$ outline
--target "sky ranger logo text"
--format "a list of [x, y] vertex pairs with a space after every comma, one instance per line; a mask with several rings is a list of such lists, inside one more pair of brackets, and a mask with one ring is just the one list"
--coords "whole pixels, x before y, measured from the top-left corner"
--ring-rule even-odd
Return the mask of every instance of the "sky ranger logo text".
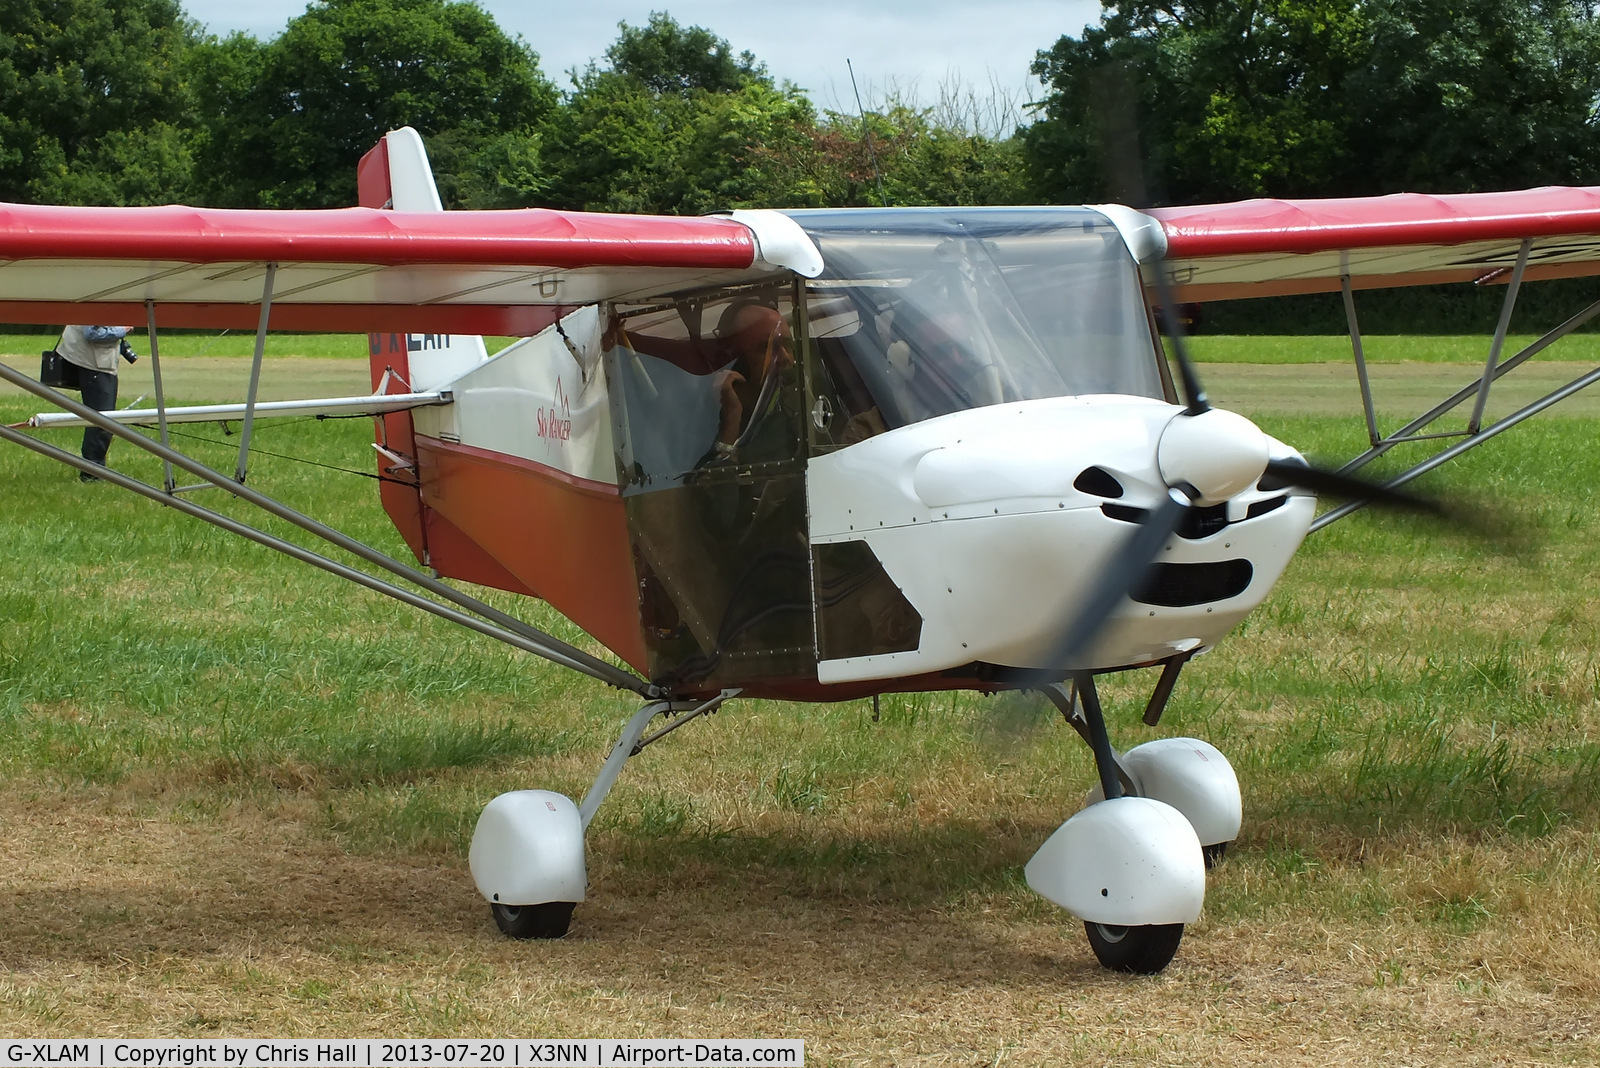
[[546, 439], [548, 444], [554, 441], [569, 441], [571, 434], [571, 427], [570, 407], [562, 385], [562, 380], [558, 376], [554, 401], [551, 407], [539, 409], [536, 414], [538, 437]]

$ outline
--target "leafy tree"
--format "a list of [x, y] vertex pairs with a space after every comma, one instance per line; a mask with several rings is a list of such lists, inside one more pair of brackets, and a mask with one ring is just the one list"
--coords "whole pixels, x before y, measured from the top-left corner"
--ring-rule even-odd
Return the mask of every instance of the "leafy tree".
[[[875, 177], [859, 118], [830, 113], [820, 116], [794, 85], [777, 85], [749, 52], [735, 58], [726, 41], [699, 27], [683, 27], [659, 12], [643, 28], [622, 24], [619, 39], [607, 52], [608, 68], [592, 66], [576, 77], [573, 91], [547, 133], [548, 162], [556, 174], [548, 199], [557, 206], [594, 210], [691, 213], [746, 206], [777, 207], [836, 206], [878, 204]], [[936, 123], [931, 111], [894, 101], [868, 116], [890, 204], [1014, 202], [1024, 197], [1018, 146]]]
[[606, 57], [612, 70], [638, 82], [656, 97], [671, 93], [686, 94], [699, 90], [713, 93], [737, 91], [754, 82], [770, 83], [765, 67], [747, 50], [735, 57], [727, 41], [700, 27], [682, 27], [666, 12], [652, 12], [645, 27], [635, 27], [620, 22], [618, 40], [607, 50]]
[[1356, 0], [1223, 0], [1178, 4], [1141, 1], [1108, 8], [1101, 27], [1087, 27], [1080, 38], [1064, 37], [1036, 59], [1033, 69], [1050, 89], [1039, 106], [1041, 119], [1022, 133], [1032, 179], [1047, 198], [1081, 200], [1116, 195], [1137, 199], [1137, 170], [1142, 164], [1153, 198], [1184, 201], [1258, 195], [1308, 195], [1324, 186], [1343, 148], [1341, 112], [1335, 90], [1360, 56], [1364, 23]]
[[[895, 205], [976, 205], [1018, 203], [1028, 199], [1019, 146], [1012, 138], [996, 138], [936, 120], [933, 111], [895, 98], [859, 117], [829, 111], [815, 138], [821, 202], [837, 206]], [[871, 131], [872, 147], [867, 146], [866, 130]]]
[[1155, 201], [1187, 202], [1257, 196], [1357, 195], [1402, 189], [1459, 190], [1513, 187], [1547, 181], [1593, 181], [1599, 161], [1593, 106], [1600, 93], [1600, 50], [1588, 5], [1578, 0], [1199, 0], [1169, 3], [1138, 0], [1107, 7], [1102, 25], [1062, 39], [1038, 57], [1033, 69], [1048, 85], [1037, 122], [1022, 133], [1030, 177], [1044, 197], [1068, 201], [1127, 193], [1135, 158], [1143, 162]]
[[807, 146], [815, 112], [800, 91], [791, 85], [777, 86], [750, 53], [735, 58], [727, 42], [701, 27], [682, 27], [668, 15], [655, 13], [643, 28], [621, 24], [619, 40], [607, 51], [608, 68], [593, 65], [575, 77], [574, 89], [547, 131], [548, 162], [556, 175], [547, 200], [555, 206], [591, 210], [692, 213], [751, 204], [788, 203], [785, 183], [793, 176], [788, 157]]
[[1549, 0], [1367, 0], [1365, 62], [1345, 79], [1345, 95], [1351, 115], [1344, 186], [1356, 191], [1378, 193], [1403, 190], [1462, 191], [1555, 184], [1592, 184], [1600, 180], [1600, 127], [1594, 110], [1600, 98], [1600, 31], [1588, 4]]
[[191, 163], [184, 139], [190, 101], [182, 60], [196, 30], [175, 0], [5, 0], [0, 13], [0, 200], [123, 204], [162, 202], [186, 195]]
[[82, 147], [71, 165], [36, 184], [41, 201], [53, 203], [111, 205], [147, 205], [180, 202], [189, 198], [192, 191], [193, 159], [190, 143], [193, 131], [189, 128], [158, 120], [142, 128], [130, 131], [114, 130]]
[[196, 47], [193, 66], [204, 122], [194, 153], [206, 195], [213, 203], [243, 206], [339, 206], [355, 203], [355, 161], [389, 129], [411, 124], [427, 139], [447, 206], [481, 207], [524, 202], [544, 185], [536, 128], [557, 104], [557, 92], [538, 70], [537, 57], [522, 41], [510, 39], [476, 3], [447, 0], [317, 0], [277, 38], [264, 44], [239, 34]]

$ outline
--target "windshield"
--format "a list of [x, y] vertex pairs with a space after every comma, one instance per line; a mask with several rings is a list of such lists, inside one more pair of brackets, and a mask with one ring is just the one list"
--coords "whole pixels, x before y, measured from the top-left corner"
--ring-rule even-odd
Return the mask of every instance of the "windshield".
[[827, 266], [808, 286], [808, 321], [819, 357], [852, 416], [874, 415], [886, 429], [961, 410], [1011, 401], [1081, 394], [1114, 393], [1162, 398], [1163, 387], [1136, 266], [1118, 231], [1103, 214], [1084, 208], [936, 209], [798, 211], [790, 213], [815, 241]]

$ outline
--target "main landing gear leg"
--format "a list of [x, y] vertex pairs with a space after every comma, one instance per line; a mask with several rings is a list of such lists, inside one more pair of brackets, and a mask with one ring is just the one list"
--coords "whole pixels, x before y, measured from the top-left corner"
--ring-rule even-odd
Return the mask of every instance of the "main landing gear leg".
[[1205, 743], [1189, 739], [1165, 739], [1119, 755], [1110, 743], [1092, 674], [1076, 675], [1070, 688], [1058, 682], [1043, 691], [1094, 752], [1099, 783], [1086, 808], [1065, 822], [1040, 849], [1024, 870], [1030, 887], [1083, 920], [1091, 948], [1105, 968], [1142, 974], [1161, 972], [1175, 955], [1186, 924], [1197, 919], [1203, 901], [1206, 863], [1196, 822], [1209, 828], [1228, 807], [1224, 796], [1231, 787], [1233, 822], [1227, 838], [1237, 833], [1237, 783], [1223, 756]]
[[[586, 898], [585, 831], [630, 757], [691, 720], [715, 711], [739, 690], [725, 690], [705, 702], [653, 701], [632, 716], [580, 805], [564, 795], [546, 790], [523, 790], [502, 794], [490, 801], [479, 818], [469, 853], [469, 864], [476, 886], [489, 902], [496, 925], [507, 936], [522, 939], [560, 938], [567, 933], [575, 905]], [[657, 716], [675, 717], [647, 737], [646, 731]]]

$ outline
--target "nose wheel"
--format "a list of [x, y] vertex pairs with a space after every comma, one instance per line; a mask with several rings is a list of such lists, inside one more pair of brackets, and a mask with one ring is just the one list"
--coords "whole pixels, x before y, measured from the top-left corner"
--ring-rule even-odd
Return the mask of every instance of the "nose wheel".
[[496, 903], [491, 904], [491, 911], [498, 929], [507, 936], [518, 939], [556, 939], [564, 937], [568, 932], [576, 902], [548, 902], [543, 904], [515, 906]]
[[1169, 924], [1125, 926], [1086, 922], [1085, 929], [1089, 943], [1101, 965], [1112, 971], [1146, 975], [1160, 973], [1175, 956], [1184, 932], [1184, 924]]

